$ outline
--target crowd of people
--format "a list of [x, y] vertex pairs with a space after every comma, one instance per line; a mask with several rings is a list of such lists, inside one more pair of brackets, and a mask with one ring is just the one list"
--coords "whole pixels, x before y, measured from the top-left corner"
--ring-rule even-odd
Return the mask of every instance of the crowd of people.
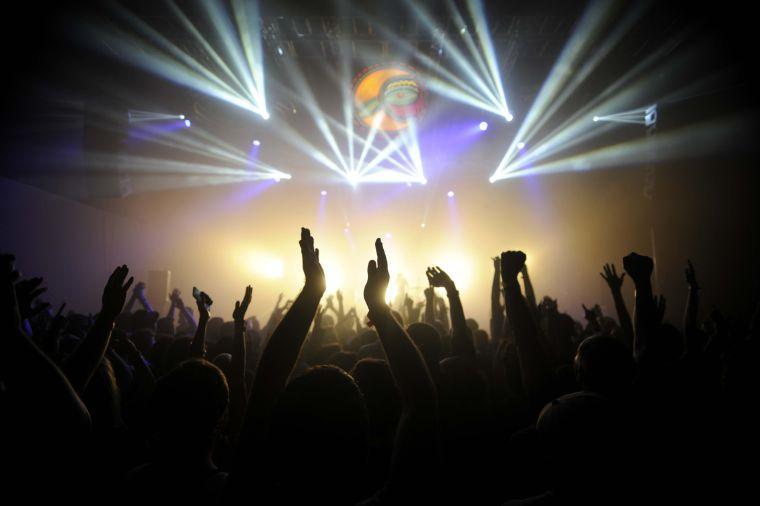
[[[125, 265], [116, 268], [104, 286], [101, 307], [93, 317], [43, 303], [45, 287], [42, 278], [21, 279], [11, 254], [1, 255], [0, 407], [2, 412], [3, 504], [39, 504], [42, 499], [75, 504], [464, 504], [644, 504], [708, 502], [724, 504], [750, 503], [757, 414], [752, 402], [757, 387], [757, 353], [760, 314], [727, 316], [715, 309], [700, 322], [698, 277], [688, 261], [683, 285], [689, 296], [681, 325], [663, 321], [666, 299], [652, 290], [653, 259], [633, 253], [622, 259], [622, 271], [610, 263], [602, 271], [616, 310], [616, 319], [603, 314], [598, 304], [584, 309], [584, 323], [559, 311], [557, 299], [536, 297], [522, 251], [506, 251], [494, 259], [490, 322], [485, 326], [467, 317], [454, 280], [439, 267], [428, 268], [424, 302], [408, 298], [392, 308], [385, 300], [390, 270], [380, 238], [376, 242], [376, 259], [369, 261], [364, 297], [368, 311], [345, 307], [340, 291], [328, 297], [319, 252], [308, 228], [300, 231], [304, 286], [292, 301], [279, 301], [263, 326], [251, 313], [252, 286], [243, 287], [230, 319], [212, 315], [213, 296], [194, 289], [191, 304], [175, 289], [167, 315], [155, 311]], [[629, 313], [622, 290], [635, 288], [635, 308]]]

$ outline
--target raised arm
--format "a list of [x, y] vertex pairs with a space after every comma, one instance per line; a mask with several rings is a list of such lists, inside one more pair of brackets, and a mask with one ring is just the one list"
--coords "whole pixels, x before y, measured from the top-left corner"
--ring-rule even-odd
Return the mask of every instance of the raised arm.
[[634, 356], [639, 359], [646, 347], [647, 340], [653, 336], [656, 331], [658, 323], [657, 308], [654, 300], [651, 282], [651, 276], [654, 266], [652, 258], [632, 253], [623, 258], [623, 265], [626, 272], [635, 284], [634, 333]]
[[491, 290], [491, 312], [490, 327], [492, 339], [496, 340], [504, 337], [505, 313], [505, 309], [502, 305], [500, 300], [501, 296], [501, 261], [499, 257], [493, 257], [494, 272]]
[[475, 349], [471, 332], [466, 323], [465, 316], [459, 293], [454, 282], [447, 273], [439, 267], [429, 267], [426, 272], [427, 277], [431, 286], [445, 288], [449, 302], [450, 314], [452, 325], [452, 338], [451, 349], [452, 355], [457, 356], [474, 359], [475, 357]]
[[[377, 260], [371, 260], [368, 265], [368, 278], [364, 290], [364, 297], [368, 307], [370, 321], [374, 324], [387, 357], [392, 375], [401, 395], [403, 408], [395, 440], [391, 484], [397, 483], [406, 479], [413, 474], [413, 467], [425, 459], [435, 459], [438, 455], [438, 419], [437, 396], [434, 385], [421, 354], [399, 323], [395, 320], [385, 299], [387, 287], [390, 279], [387, 260], [381, 240], [377, 239], [375, 243]], [[433, 484], [424, 482], [416, 485], [422, 488], [434, 486]], [[424, 467], [418, 467], [417, 471], [425, 471]]]
[[522, 277], [525, 290], [525, 299], [528, 304], [531, 311], [536, 315], [538, 307], [536, 296], [528, 270], [527, 265], [523, 265], [521, 272]]
[[537, 324], [522, 294], [517, 277], [525, 264], [526, 256], [522, 251], [508, 251], [501, 254], [501, 271], [507, 317], [513, 332], [520, 364], [520, 368], [524, 387], [534, 406], [540, 406], [548, 400], [550, 377], [550, 370], [549, 361], [545, 351], [542, 347]]
[[62, 437], [70, 437], [77, 435], [74, 431], [84, 432], [90, 429], [89, 412], [69, 382], [59, 369], [19, 328], [21, 322], [14, 284], [19, 275], [13, 266], [14, 257], [10, 255], [0, 255], [0, 327], [0, 375], [3, 379], [5, 389], [8, 394], [4, 396], [9, 403], [13, 399], [16, 411], [9, 409], [8, 413], [15, 413], [20, 416], [31, 417], [29, 423], [41, 423], [47, 433], [54, 432]]
[[424, 289], [425, 302], [424, 319], [424, 323], [432, 325], [435, 323], [435, 292], [433, 287], [428, 287]]
[[126, 279], [129, 271], [126, 265], [116, 268], [109, 278], [103, 291], [101, 309], [92, 327], [85, 338], [63, 364], [62, 368], [65, 374], [77, 392], [83, 392], [93, 374], [101, 362], [108, 346], [115, 319], [121, 312], [125, 302], [128, 289], [132, 285], [134, 278]]
[[277, 400], [286, 387], [287, 381], [298, 358], [318, 306], [326, 287], [324, 273], [319, 260], [319, 250], [314, 248], [314, 241], [308, 229], [302, 228], [300, 243], [305, 281], [304, 287], [273, 333], [262, 354], [248, 402], [248, 407], [241, 435], [240, 458], [249, 461], [254, 458], [256, 444], [264, 439], [268, 431], [270, 417]]
[[206, 350], [205, 341], [206, 328], [210, 317], [210, 307], [213, 302], [209, 296], [204, 292], [200, 292], [196, 299], [196, 304], [199, 312], [198, 321], [193, 339], [191, 343], [190, 352], [190, 356], [196, 358], [204, 358]]
[[625, 277], [625, 272], [618, 275], [614, 264], [604, 264], [603, 271], [600, 275], [607, 284], [612, 295], [621, 331], [626, 342], [632, 351], [633, 348], [633, 325], [622, 294], [622, 287]]
[[247, 395], [245, 381], [246, 362], [245, 315], [252, 298], [252, 288], [249, 284], [246, 288], [242, 301], [236, 301], [233, 313], [234, 329], [232, 356], [228, 381], [230, 390], [229, 421], [228, 429], [231, 434], [237, 434], [241, 428], [247, 405]]
[[166, 317], [171, 320], [174, 325], [175, 311], [176, 307], [175, 303], [175, 299], [180, 296], [180, 291], [175, 288], [169, 296], [170, 302]]

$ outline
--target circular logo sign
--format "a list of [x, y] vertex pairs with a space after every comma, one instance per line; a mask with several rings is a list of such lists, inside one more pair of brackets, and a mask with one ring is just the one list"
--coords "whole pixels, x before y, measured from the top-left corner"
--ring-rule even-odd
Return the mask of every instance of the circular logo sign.
[[418, 74], [412, 67], [399, 63], [389, 63], [376, 65], [366, 68], [354, 78], [353, 87], [353, 95], [357, 121], [361, 124], [370, 128], [374, 125], [379, 129], [386, 131], [399, 131], [407, 128], [409, 121], [419, 119], [424, 112], [426, 104], [425, 99], [425, 91]]

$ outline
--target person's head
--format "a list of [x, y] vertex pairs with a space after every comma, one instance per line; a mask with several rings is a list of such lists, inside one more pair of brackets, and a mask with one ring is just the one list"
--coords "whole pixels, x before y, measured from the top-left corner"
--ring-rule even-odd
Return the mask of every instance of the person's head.
[[420, 351], [430, 371], [437, 370], [442, 351], [441, 336], [436, 328], [426, 323], [416, 322], [407, 327], [407, 332], [409, 336]]
[[684, 348], [682, 335], [676, 327], [668, 323], [664, 323], [659, 326], [656, 337], [647, 341], [647, 355], [661, 363], [669, 366], [674, 364], [680, 359], [683, 354]]
[[348, 344], [348, 349], [353, 351], [357, 351], [364, 345], [376, 342], [378, 340], [378, 336], [377, 332], [373, 329], [365, 329], [353, 338]]
[[162, 365], [163, 372], [167, 373], [171, 371], [180, 364], [190, 357], [190, 347], [192, 341], [190, 337], [178, 337], [170, 343], [164, 357], [164, 361]]
[[355, 484], [364, 469], [368, 447], [368, 415], [363, 397], [353, 378], [339, 368], [332, 366], [315, 366], [290, 382], [280, 397], [273, 414], [269, 442], [274, 475], [282, 477], [285, 492], [299, 494], [291, 488], [296, 485], [312, 492], [312, 498], [343, 493], [348, 487], [335, 482], [336, 472], [341, 474], [341, 483]]
[[158, 381], [150, 402], [150, 410], [153, 420], [154, 440], [160, 452], [166, 457], [182, 458], [188, 455], [200, 458], [206, 458], [213, 447], [215, 436], [225, 416], [229, 400], [229, 388], [223, 373], [219, 368], [202, 359], [194, 359], [182, 363]]
[[481, 329], [476, 329], [473, 333], [473, 339], [476, 350], [481, 351], [486, 350], [490, 342], [490, 338], [488, 334], [485, 330]]
[[401, 411], [401, 398], [387, 362], [379, 359], [366, 358], [358, 361], [354, 366], [351, 373], [364, 397], [369, 416], [371, 432], [375, 444], [389, 443], [395, 433]]
[[147, 328], [141, 328], [132, 332], [131, 339], [137, 348], [144, 356], [148, 354], [151, 349], [155, 344], [155, 333], [151, 330]]
[[220, 369], [224, 374], [226, 378], [229, 378], [230, 369], [232, 362], [232, 355], [228, 353], [222, 353], [213, 358], [212, 363]]
[[634, 370], [634, 363], [631, 351], [621, 342], [614, 337], [603, 335], [595, 335], [587, 338], [579, 344], [575, 358], [575, 367], [577, 380], [583, 390], [595, 392], [608, 396], [613, 397], [623, 394], [629, 389], [633, 380]]
[[582, 391], [566, 395], [552, 401], [543, 408], [536, 423], [536, 428], [547, 463], [547, 471], [553, 488], [564, 498], [581, 496], [589, 499], [607, 496], [609, 491], [614, 491], [619, 480], [614, 475], [619, 474], [619, 466], [627, 456], [625, 440], [629, 437], [621, 411], [605, 397], [593, 392]]
[[357, 360], [356, 353], [344, 351], [339, 351], [330, 356], [326, 363], [329, 365], [333, 365], [340, 368], [345, 372], [350, 372]]
[[154, 311], [148, 311], [143, 308], [132, 313], [132, 321], [131, 328], [134, 330], [145, 329], [149, 329], [155, 332], [156, 330], [156, 323], [159, 318], [159, 314]]
[[475, 319], [471, 318], [467, 318], [466, 320], [466, 324], [469, 329], [473, 332], [477, 331], [479, 329], [479, 325], [478, 323]]
[[157, 334], [159, 333], [163, 334], [172, 335], [174, 334], [174, 324], [172, 319], [168, 317], [163, 317], [158, 319], [156, 323]]

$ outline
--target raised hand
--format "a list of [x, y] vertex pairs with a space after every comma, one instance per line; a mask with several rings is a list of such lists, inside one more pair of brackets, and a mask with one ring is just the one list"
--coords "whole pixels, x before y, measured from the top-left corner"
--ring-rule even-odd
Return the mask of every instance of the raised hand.
[[584, 311], [584, 318], [589, 322], [595, 322], [597, 317], [597, 313], [595, 309], [595, 307], [589, 308], [586, 307], [585, 304], [581, 304]]
[[319, 249], [314, 249], [314, 240], [310, 233], [309, 229], [301, 228], [301, 237], [299, 244], [301, 249], [303, 269], [305, 276], [305, 289], [321, 295], [326, 291], [326, 284], [324, 272], [319, 260]]
[[134, 285], [133, 291], [133, 295], [136, 296], [143, 293], [146, 287], [146, 285], [144, 282], [140, 281]]
[[509, 251], [501, 253], [501, 271], [502, 279], [506, 281], [516, 281], [518, 273], [522, 271], [526, 261], [526, 255], [521, 251]]
[[199, 313], [199, 318], [207, 322], [210, 317], [210, 307], [213, 303], [212, 299], [203, 291], [198, 291], [194, 286], [194, 296]]
[[233, 319], [236, 323], [238, 322], [245, 323], [245, 314], [250, 304], [252, 297], [252, 286], [248, 285], [245, 290], [245, 293], [242, 301], [235, 301], [235, 307], [233, 313]]
[[424, 289], [424, 294], [425, 298], [429, 301], [433, 301], [435, 297], [435, 292], [434, 287], [430, 286]]
[[501, 270], [501, 261], [500, 257], [496, 256], [498, 257], [492, 257], [493, 265], [494, 269], [496, 273], [500, 274]]
[[343, 295], [341, 291], [342, 290], [337, 290], [335, 296], [339, 304], [343, 302]]
[[385, 300], [386, 291], [390, 280], [387, 259], [382, 242], [378, 237], [375, 242], [377, 260], [370, 260], [367, 268], [368, 278], [364, 290], [364, 297], [370, 312], [370, 313], [380, 311], [387, 310], [388, 306]]
[[429, 267], [426, 272], [426, 275], [430, 285], [434, 287], [443, 287], [447, 290], [456, 290], [455, 284], [448, 274], [439, 267], [437, 266], [435, 267]]
[[614, 264], [605, 264], [603, 267], [603, 273], [600, 273], [600, 275], [605, 281], [608, 285], [611, 290], [616, 291], [620, 290], [624, 280], [626, 274], [624, 273], [618, 275]]
[[654, 267], [653, 260], [649, 257], [637, 254], [638, 253], [631, 253], [623, 258], [623, 266], [626, 272], [632, 279], [634, 283], [639, 284], [650, 280]]
[[111, 321], [115, 319], [121, 311], [125, 303], [127, 293], [134, 280], [133, 276], [126, 280], [129, 270], [126, 264], [116, 268], [109, 278], [104, 289], [102, 297], [102, 305], [100, 313], [101, 316]]
[[48, 308], [51, 305], [47, 303], [39, 303], [33, 306], [34, 300], [48, 289], [45, 287], [41, 287], [43, 280], [40, 276], [35, 278], [20, 280], [15, 286], [16, 295], [19, 312], [22, 319], [30, 318], [35, 315]]
[[696, 274], [693, 266], [690, 260], [687, 261], [687, 266], [685, 270], [685, 274], [686, 280], [688, 285], [691, 290], [699, 290], [699, 285], [696, 278]]

